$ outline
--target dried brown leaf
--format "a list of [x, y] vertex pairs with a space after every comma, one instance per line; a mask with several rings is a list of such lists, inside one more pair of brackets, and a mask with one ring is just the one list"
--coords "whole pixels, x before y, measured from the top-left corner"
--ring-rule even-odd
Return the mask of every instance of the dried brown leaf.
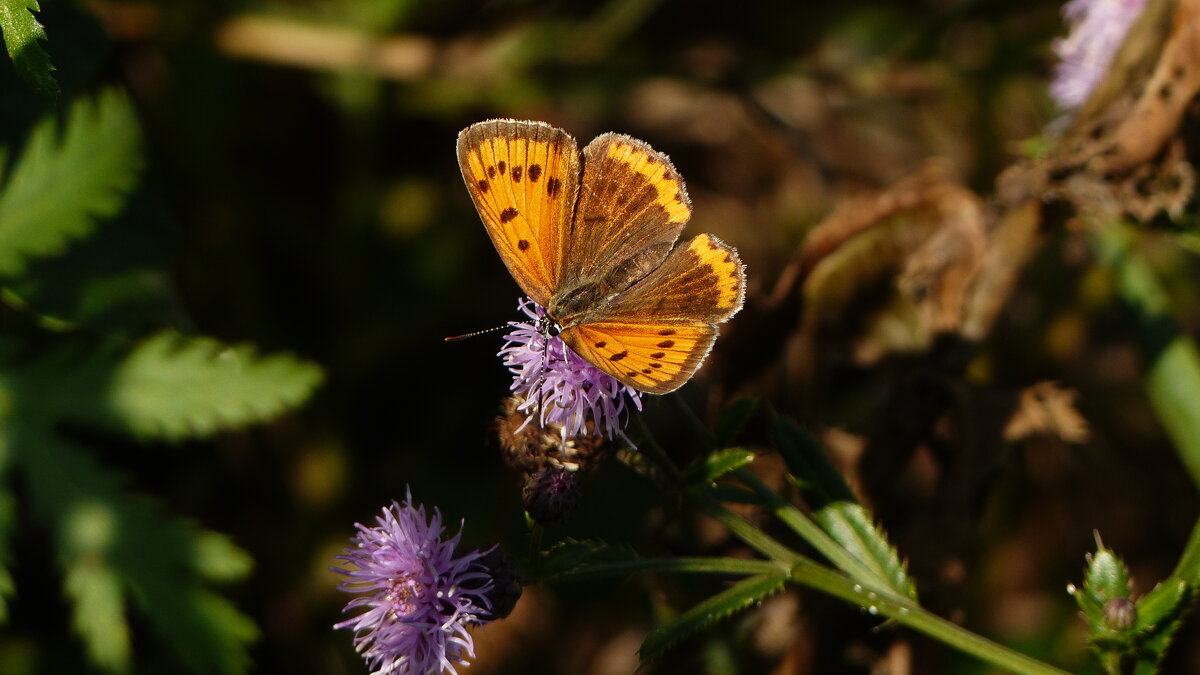
[[1044, 381], [1031, 386], [1020, 392], [1016, 409], [1004, 428], [1004, 439], [1010, 442], [1024, 440], [1037, 435], [1045, 435], [1055, 437], [1067, 443], [1082, 443], [1087, 441], [1089, 434], [1087, 422], [1077, 410], [1075, 404], [1079, 392], [1061, 386], [1054, 382]]

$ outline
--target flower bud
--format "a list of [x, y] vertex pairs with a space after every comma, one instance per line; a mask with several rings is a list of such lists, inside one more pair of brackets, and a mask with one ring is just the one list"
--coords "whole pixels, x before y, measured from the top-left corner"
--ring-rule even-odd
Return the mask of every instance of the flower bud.
[[573, 473], [564, 469], [547, 467], [538, 471], [528, 478], [523, 489], [523, 500], [526, 511], [531, 519], [542, 524], [562, 523], [578, 506], [580, 499], [578, 484]]

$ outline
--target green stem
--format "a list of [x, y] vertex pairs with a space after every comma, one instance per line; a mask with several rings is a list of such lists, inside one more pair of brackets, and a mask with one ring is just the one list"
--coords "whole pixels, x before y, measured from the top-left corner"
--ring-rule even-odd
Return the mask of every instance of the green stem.
[[703, 506], [709, 515], [724, 525], [737, 537], [763, 555], [785, 565], [792, 566], [804, 557], [769, 536], [756, 526], [717, 502], [709, 500], [704, 502]]
[[[889, 588], [888, 580], [884, 579], [874, 570], [861, 562], [824, 531], [820, 526], [764, 483], [748, 469], [742, 468], [734, 472], [737, 478], [757, 493], [767, 504], [776, 517], [792, 529], [838, 568], [854, 579], [862, 582], [875, 584], [883, 588]], [[894, 590], [887, 590], [888, 594], [898, 595]]]
[[1134, 234], [1129, 228], [1118, 225], [1107, 225], [1096, 229], [1094, 236], [1095, 247], [1103, 260], [1113, 270], [1118, 294], [1136, 317], [1143, 352], [1148, 365], [1145, 383], [1150, 401], [1177, 453], [1196, 484], [1200, 486], [1200, 355], [1194, 342], [1181, 331], [1173, 314], [1169, 296], [1146, 261], [1137, 255], [1133, 248]]
[[777, 574], [786, 567], [772, 561], [752, 559], [715, 558], [705, 557], [694, 557], [690, 558], [653, 558], [594, 564], [568, 571], [549, 580], [556, 582], [587, 580], [615, 576], [626, 576], [637, 573], [671, 572], [678, 573], [709, 574], [730, 574], [748, 576], [769, 573]]
[[865, 608], [868, 612], [887, 617], [984, 661], [1022, 675], [1064, 675], [1065, 672], [984, 638], [925, 610], [915, 603], [894, 593], [885, 586], [858, 582], [792, 551], [764, 533], [755, 526], [718, 503], [713, 502], [705, 505], [709, 514], [727, 527], [740, 539], [761, 553], [791, 567], [790, 580], [829, 594]]
[[801, 559], [793, 565], [789, 580], [867, 608], [868, 613], [884, 616], [993, 665], [1021, 675], [1066, 675], [1066, 672], [991, 641], [927, 611], [911, 601], [854, 581], [836, 572], [806, 559]]

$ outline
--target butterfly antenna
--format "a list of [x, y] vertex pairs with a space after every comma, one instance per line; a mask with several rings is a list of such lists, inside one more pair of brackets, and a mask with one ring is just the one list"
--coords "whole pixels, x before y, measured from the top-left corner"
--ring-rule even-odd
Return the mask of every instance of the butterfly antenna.
[[450, 342], [454, 342], [464, 340], [473, 337], [509, 328], [508, 324], [456, 336], [445, 337], [443, 341]]

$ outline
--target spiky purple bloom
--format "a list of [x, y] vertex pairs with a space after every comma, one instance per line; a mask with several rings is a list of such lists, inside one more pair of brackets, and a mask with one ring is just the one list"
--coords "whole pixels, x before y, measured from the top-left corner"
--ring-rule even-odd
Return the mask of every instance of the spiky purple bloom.
[[509, 322], [515, 330], [505, 336], [507, 342], [498, 354], [514, 376], [511, 390], [523, 401], [517, 409], [528, 414], [535, 412], [541, 426], [561, 425], [563, 440], [587, 434], [587, 421], [593, 421], [592, 433], [611, 439], [620, 434], [627, 409], [626, 398], [637, 410], [641, 410], [641, 392], [620, 382], [589, 363], [575, 352], [557, 335], [551, 336], [545, 325], [545, 309], [530, 299], [522, 299], [517, 307], [533, 322]]
[[1145, 4], [1145, 0], [1070, 0], [1063, 8], [1063, 15], [1070, 28], [1069, 36], [1052, 42], [1052, 48], [1059, 59], [1049, 88], [1052, 97], [1064, 111], [1074, 110], [1082, 105], [1103, 77], [1129, 29]]
[[338, 587], [343, 591], [362, 594], [349, 602], [343, 612], [365, 606], [368, 610], [333, 627], [353, 629], [355, 646], [372, 670], [372, 674], [425, 675], [436, 673], [457, 673], [455, 665], [466, 665], [474, 655], [474, 644], [467, 627], [491, 621], [491, 606], [487, 594], [492, 588], [492, 577], [479, 561], [486, 552], [455, 553], [462, 532], [444, 540], [440, 512], [435, 508], [429, 521], [422, 506], [413, 507], [410, 494], [403, 504], [393, 502], [377, 519], [374, 528], [358, 523], [353, 546], [337, 557], [351, 568], [332, 568], [347, 577]]

